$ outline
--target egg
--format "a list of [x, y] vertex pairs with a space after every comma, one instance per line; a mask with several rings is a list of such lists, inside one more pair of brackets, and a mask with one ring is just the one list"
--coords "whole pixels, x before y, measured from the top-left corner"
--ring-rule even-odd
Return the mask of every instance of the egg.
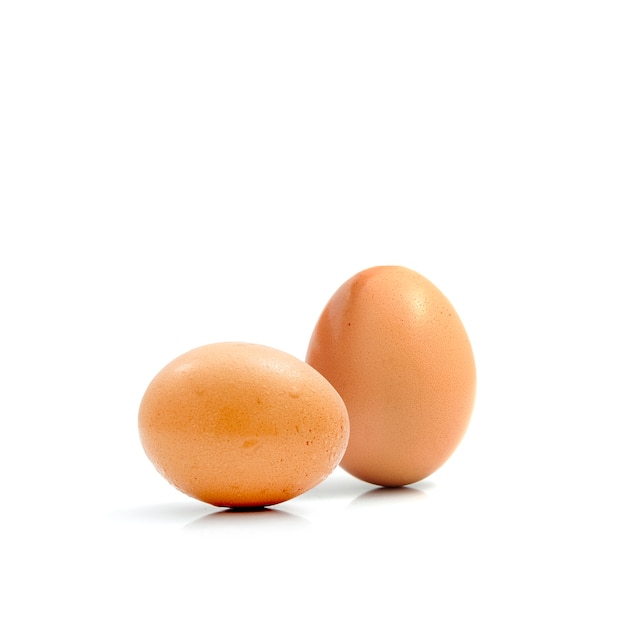
[[361, 480], [384, 486], [401, 486], [419, 481], [433, 473], [451, 456], [466, 432], [473, 410], [476, 386], [476, 370], [473, 352], [466, 330], [451, 303], [435, 285], [417, 272], [401, 266], [390, 265], [373, 267], [359, 272], [340, 286], [325, 306], [313, 331], [305, 359], [332, 383], [346, 404], [350, 422], [349, 442], [340, 465], [345, 470]]
[[323, 481], [337, 466], [345, 451], [349, 434], [349, 421], [346, 408], [340, 396], [327, 380], [308, 364], [285, 352], [269, 347], [250, 343], [224, 342], [202, 346], [183, 354], [165, 366], [149, 384], [140, 404], [138, 419], [140, 439], [146, 454], [158, 471], [175, 487], [189, 496], [218, 507], [247, 508], [273, 505], [298, 496]]

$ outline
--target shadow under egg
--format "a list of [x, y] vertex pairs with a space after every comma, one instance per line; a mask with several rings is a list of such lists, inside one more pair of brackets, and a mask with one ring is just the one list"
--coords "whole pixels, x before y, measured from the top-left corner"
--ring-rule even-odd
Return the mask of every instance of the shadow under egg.
[[279, 509], [268, 507], [252, 507], [250, 508], [228, 508], [207, 514], [185, 525], [182, 529], [193, 531], [214, 528], [246, 528], [251, 527], [274, 528], [291, 527], [295, 525], [306, 525], [310, 522], [295, 514]]
[[400, 487], [377, 487], [363, 493], [354, 499], [348, 504], [347, 508], [356, 508], [374, 506], [386, 506], [391, 504], [395, 504], [411, 502], [412, 503], [427, 498], [427, 493], [417, 488], [409, 486], [402, 486]]

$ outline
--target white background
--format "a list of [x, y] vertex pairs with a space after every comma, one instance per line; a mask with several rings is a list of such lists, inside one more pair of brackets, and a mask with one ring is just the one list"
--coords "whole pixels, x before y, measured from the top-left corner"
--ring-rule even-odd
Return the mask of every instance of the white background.
[[[626, 53], [626, 10], [620, 1], [462, 2], [140, 2], [7, 2], [0, 4], [0, 388], [2, 615], [182, 615], [186, 614], [329, 615], [625, 615], [624, 470], [625, 355]], [[260, 514], [225, 513], [180, 494], [158, 475], [142, 452], [136, 429], [137, 407], [150, 378], [176, 355], [209, 341], [238, 340], [272, 345], [303, 359], [316, 318], [335, 289], [359, 270], [378, 264], [403, 264], [429, 277], [453, 302], [470, 335], [478, 367], [478, 393], [471, 428], [453, 457], [429, 479], [402, 490], [378, 490], [338, 470], [311, 492]]]

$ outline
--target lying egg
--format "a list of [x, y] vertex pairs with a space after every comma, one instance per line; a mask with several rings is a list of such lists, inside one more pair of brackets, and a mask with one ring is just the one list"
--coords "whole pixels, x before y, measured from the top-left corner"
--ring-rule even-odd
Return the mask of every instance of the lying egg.
[[346, 404], [350, 421], [349, 443], [340, 465], [349, 473], [368, 482], [385, 486], [400, 486], [416, 482], [432, 474], [451, 456], [465, 434], [473, 409], [476, 384], [476, 371], [473, 353], [465, 328], [450, 302], [434, 284], [416, 272], [400, 266], [379, 266], [362, 271], [345, 282], [329, 300], [314, 329], [305, 359], [332, 383]]
[[216, 506], [231, 507], [259, 507], [283, 502], [305, 492], [323, 481], [337, 466], [346, 448], [349, 434], [349, 421], [344, 403], [334, 388], [310, 365], [282, 351], [261, 345], [234, 342], [211, 344], [194, 349], [173, 360], [154, 377], [141, 400], [138, 422], [141, 442], [148, 457], [160, 473], [183, 493]]

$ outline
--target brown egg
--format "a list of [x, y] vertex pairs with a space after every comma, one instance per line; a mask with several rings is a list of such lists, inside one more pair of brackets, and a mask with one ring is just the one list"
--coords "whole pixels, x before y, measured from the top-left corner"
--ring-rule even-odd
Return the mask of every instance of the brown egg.
[[312, 334], [306, 360], [333, 384], [346, 404], [350, 420], [350, 440], [340, 467], [362, 480], [385, 486], [399, 486], [419, 481], [431, 474], [447, 460], [460, 442], [467, 428], [474, 404], [476, 381], [475, 363], [470, 343], [462, 322], [447, 298], [428, 280], [412, 270], [398, 266], [379, 266], [362, 271], [343, 284], [326, 305]]
[[327, 477], [338, 464], [346, 448], [349, 432], [349, 422], [345, 405], [333, 387], [313, 367], [286, 353], [266, 346], [244, 343], [216, 343], [194, 349], [178, 357], [162, 369], [150, 383], [141, 401], [139, 413], [139, 433], [144, 450], [158, 471], [179, 490], [193, 497], [216, 506], [235, 507], [258, 507], [275, 504], [292, 498], [314, 487]]

